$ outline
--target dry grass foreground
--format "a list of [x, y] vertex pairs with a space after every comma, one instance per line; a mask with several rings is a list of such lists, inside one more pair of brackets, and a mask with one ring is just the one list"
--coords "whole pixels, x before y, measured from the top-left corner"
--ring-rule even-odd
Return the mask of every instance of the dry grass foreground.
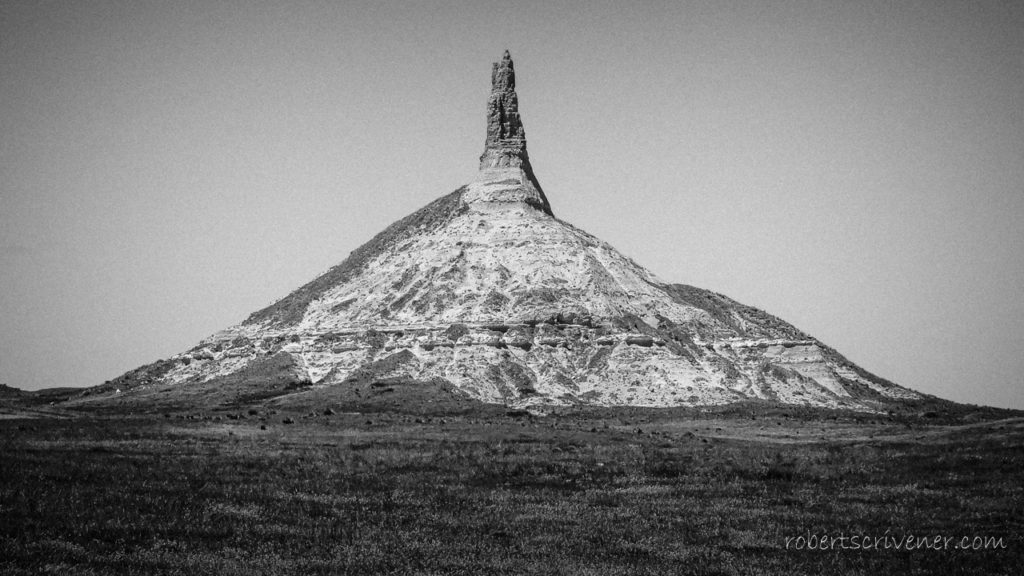
[[[778, 409], [740, 409], [706, 413], [679, 410], [569, 411], [538, 417], [487, 408], [445, 414], [292, 409], [261, 407], [232, 412], [131, 415], [84, 413], [0, 420], [0, 574], [595, 574], [1017, 574], [1024, 561], [1024, 419], [1003, 414], [882, 416]], [[823, 533], [835, 536], [998, 536], [1005, 547], [987, 550], [794, 550], [785, 539]]]

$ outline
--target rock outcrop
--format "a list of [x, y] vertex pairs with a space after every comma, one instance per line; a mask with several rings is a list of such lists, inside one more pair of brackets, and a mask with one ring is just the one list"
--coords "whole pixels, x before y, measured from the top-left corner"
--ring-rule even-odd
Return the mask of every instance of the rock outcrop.
[[481, 158], [481, 169], [498, 167], [521, 166], [526, 158], [526, 142], [525, 133], [518, 110], [518, 97], [515, 91], [515, 78], [514, 65], [507, 50], [501, 61], [493, 64], [492, 75], [492, 89], [487, 106], [487, 133], [484, 153]]
[[480, 159], [480, 179], [495, 182], [505, 182], [516, 181], [521, 187], [516, 191], [522, 196], [512, 196], [508, 187], [488, 191], [488, 199], [494, 200], [506, 198], [525, 201], [552, 216], [551, 207], [534, 174], [527, 154], [525, 133], [518, 109], [518, 98], [515, 88], [514, 64], [507, 49], [501, 61], [494, 63], [492, 67], [492, 87], [487, 106], [487, 133], [484, 151]]
[[917, 394], [864, 371], [827, 346], [780, 319], [711, 291], [665, 282], [597, 238], [553, 216], [552, 209], [530, 166], [516, 92], [514, 67], [508, 52], [492, 69], [492, 88], [487, 107], [487, 136], [476, 179], [390, 226], [332, 269], [239, 324], [210, 337], [188, 352], [129, 373], [118, 387], [143, 395], [172, 387], [237, 386], [255, 374], [279, 387], [310, 383], [311, 387], [348, 386], [375, 379], [441, 383], [479, 400], [515, 405], [579, 403], [656, 406], [721, 404], [750, 399], [791, 404], [872, 409]]

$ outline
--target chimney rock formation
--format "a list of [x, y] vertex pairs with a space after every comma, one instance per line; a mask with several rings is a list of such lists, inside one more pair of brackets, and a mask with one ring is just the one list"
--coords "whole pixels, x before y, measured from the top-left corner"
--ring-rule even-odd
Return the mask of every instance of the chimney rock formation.
[[356, 382], [401, 382], [428, 390], [458, 390], [479, 400], [516, 406], [580, 404], [658, 406], [722, 404], [744, 400], [872, 410], [918, 394], [868, 373], [817, 340], [780, 319], [716, 293], [686, 285], [666, 283], [601, 240], [555, 217], [530, 165], [518, 103], [513, 62], [508, 52], [492, 67], [492, 89], [487, 104], [487, 136], [476, 179], [388, 227], [327, 272], [233, 327], [212, 335], [187, 352], [132, 371], [95, 391], [127, 391], [121, 398], [154, 399], [173, 389], [200, 402], [227, 394], [269, 395], [354, 386]]

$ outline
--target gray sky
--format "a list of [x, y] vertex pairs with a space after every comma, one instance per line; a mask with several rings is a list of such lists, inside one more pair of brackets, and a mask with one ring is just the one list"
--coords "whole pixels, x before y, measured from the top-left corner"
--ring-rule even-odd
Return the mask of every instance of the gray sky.
[[484, 140], [490, 65], [508, 47], [516, 63], [520, 107], [535, 169], [557, 215], [604, 239], [666, 280], [709, 288], [779, 316], [834, 347], [870, 371], [912, 388], [958, 401], [1024, 408], [1024, 4], [1017, 2], [534, 2], [463, 3], [39, 1], [6, 1], [0, 7], [0, 381], [24, 388], [94, 385], [144, 363], [172, 355], [291, 291], [337, 262], [383, 227], [473, 178]]

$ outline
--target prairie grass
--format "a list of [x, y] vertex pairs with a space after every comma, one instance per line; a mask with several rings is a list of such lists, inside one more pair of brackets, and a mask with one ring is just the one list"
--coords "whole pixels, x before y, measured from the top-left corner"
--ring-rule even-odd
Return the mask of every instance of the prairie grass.
[[[153, 417], [0, 420], [0, 574], [492, 574], [1016, 574], [1024, 557], [1024, 428], [1018, 419], [960, 428], [910, 428], [902, 424], [834, 423], [691, 417], [624, 421], [600, 415], [589, 418], [521, 418], [465, 415], [417, 421], [402, 415], [339, 414], [298, 419], [297, 425], [282, 425], [280, 416], [224, 421]], [[991, 550], [786, 550], [786, 537], [820, 534], [1001, 536], [1006, 548]]]

